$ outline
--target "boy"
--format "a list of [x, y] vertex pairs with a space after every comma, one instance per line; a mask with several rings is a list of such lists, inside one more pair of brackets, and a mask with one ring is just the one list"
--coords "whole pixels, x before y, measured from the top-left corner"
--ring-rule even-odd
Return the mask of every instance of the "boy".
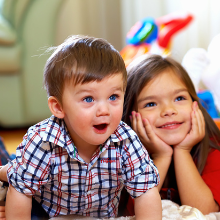
[[6, 202], [6, 214], [7, 220], [13, 219], [30, 219], [31, 213], [32, 195], [38, 201], [50, 217], [60, 215], [72, 214], [103, 218], [116, 217], [121, 190], [125, 186], [127, 190], [135, 200], [135, 209], [136, 219], [162, 219], [161, 202], [156, 186], [160, 183], [157, 169], [142, 146], [136, 135], [127, 125], [120, 121], [122, 116], [124, 96], [127, 78], [127, 74], [123, 60], [118, 52], [107, 42], [102, 39], [80, 36], [71, 36], [63, 44], [59, 45], [46, 63], [44, 74], [44, 84], [48, 94], [48, 105], [52, 114], [51, 117], [29, 128], [22, 142], [17, 148], [15, 161], [9, 162], [7, 173], [10, 185], [8, 190]]

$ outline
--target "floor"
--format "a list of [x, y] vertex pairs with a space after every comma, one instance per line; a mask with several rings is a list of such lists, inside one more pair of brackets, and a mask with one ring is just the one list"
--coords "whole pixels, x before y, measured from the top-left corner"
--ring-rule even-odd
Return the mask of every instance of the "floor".
[[6, 129], [0, 128], [0, 137], [2, 138], [7, 151], [8, 151], [9, 154], [15, 153], [17, 147], [22, 141], [23, 137], [25, 134], [27, 130], [27, 128], [11, 129]]

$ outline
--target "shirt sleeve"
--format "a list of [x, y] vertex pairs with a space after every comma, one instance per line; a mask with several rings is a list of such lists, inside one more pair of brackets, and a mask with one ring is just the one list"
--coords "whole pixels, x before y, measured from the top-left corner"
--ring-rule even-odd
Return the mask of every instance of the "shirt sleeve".
[[16, 157], [13, 161], [9, 161], [7, 174], [9, 182], [16, 190], [27, 195], [34, 195], [36, 191], [40, 191], [40, 187], [48, 182], [49, 177], [50, 157], [51, 153], [49, 149], [49, 144], [42, 141], [42, 140], [38, 133], [30, 132], [24, 136], [22, 143], [18, 147], [16, 151]]
[[159, 175], [158, 169], [157, 168], [154, 164], [152, 160], [151, 160], [147, 151], [143, 146], [137, 136], [135, 136], [128, 139], [125, 144], [124, 151], [126, 152], [122, 152], [123, 164], [123, 177], [125, 186], [127, 190], [133, 199], [134, 198], [138, 197], [141, 195], [151, 188], [152, 188], [158, 185], [160, 180]]
[[220, 151], [216, 149], [212, 149], [207, 158], [207, 160], [201, 176], [202, 176], [203, 179], [212, 192], [213, 196], [215, 200], [218, 204], [220, 207], [220, 162], [219, 164], [220, 156]]

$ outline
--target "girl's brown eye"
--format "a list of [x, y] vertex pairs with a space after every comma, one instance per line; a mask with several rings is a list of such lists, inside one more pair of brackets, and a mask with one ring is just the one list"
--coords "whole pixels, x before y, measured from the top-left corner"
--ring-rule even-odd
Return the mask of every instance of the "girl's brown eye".
[[156, 103], [152, 102], [148, 103], [144, 106], [147, 107], [151, 107], [156, 106]]
[[186, 99], [182, 96], [180, 96], [176, 98], [175, 101], [181, 101]]

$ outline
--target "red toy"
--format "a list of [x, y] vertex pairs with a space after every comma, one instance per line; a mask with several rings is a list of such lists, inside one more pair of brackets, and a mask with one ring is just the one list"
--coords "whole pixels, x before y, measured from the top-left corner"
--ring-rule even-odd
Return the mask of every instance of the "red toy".
[[152, 17], [147, 17], [137, 22], [130, 30], [127, 34], [126, 40], [128, 45], [123, 48], [121, 52], [120, 52], [125, 62], [126, 66], [135, 58], [146, 53], [161, 54], [170, 54], [171, 42], [173, 36], [189, 24], [193, 20], [193, 16], [190, 13], [176, 12], [175, 13], [169, 14], [156, 19], [150, 18]]

